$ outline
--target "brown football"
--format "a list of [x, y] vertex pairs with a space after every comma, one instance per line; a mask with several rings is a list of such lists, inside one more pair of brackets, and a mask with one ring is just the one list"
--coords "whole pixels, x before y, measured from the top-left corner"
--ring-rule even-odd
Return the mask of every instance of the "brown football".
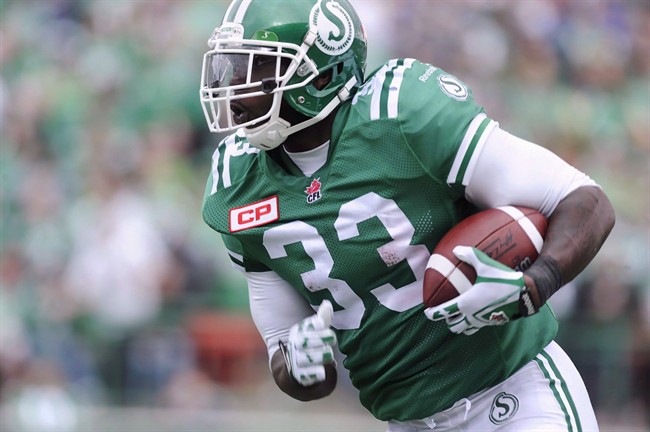
[[482, 211], [463, 220], [451, 229], [437, 244], [427, 264], [423, 282], [423, 302], [428, 307], [436, 306], [450, 300], [471, 287], [476, 279], [476, 274], [472, 266], [459, 260], [452, 252], [455, 246], [475, 246], [494, 259], [514, 269], [522, 271], [528, 268], [538, 256], [543, 244], [547, 226], [547, 218], [536, 210], [523, 207], [505, 206]]

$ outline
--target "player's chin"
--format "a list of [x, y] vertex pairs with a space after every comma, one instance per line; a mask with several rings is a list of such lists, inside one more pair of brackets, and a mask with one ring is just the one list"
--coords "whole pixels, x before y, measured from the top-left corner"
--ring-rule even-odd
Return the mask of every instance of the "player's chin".
[[264, 119], [264, 120], [257, 122], [254, 123], [245, 127], [244, 130], [245, 131], [255, 132], [258, 129], [268, 124], [269, 123], [269, 119]]
[[253, 122], [245, 128], [249, 129], [255, 129], [267, 125], [272, 117], [272, 113], [267, 109], [263, 108], [261, 109], [253, 110], [248, 112], [248, 117]]

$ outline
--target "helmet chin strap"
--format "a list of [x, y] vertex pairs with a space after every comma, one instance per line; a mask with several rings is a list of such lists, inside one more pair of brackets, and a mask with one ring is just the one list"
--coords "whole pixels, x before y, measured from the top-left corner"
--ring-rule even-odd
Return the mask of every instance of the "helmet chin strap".
[[269, 122], [256, 128], [245, 128], [244, 132], [251, 145], [257, 148], [265, 151], [274, 149], [283, 143], [289, 135], [304, 129], [317, 123], [326, 118], [339, 105], [350, 97], [350, 92], [357, 82], [356, 77], [352, 77], [330, 102], [315, 116], [305, 121], [292, 126], [289, 122], [279, 117], [270, 119]]

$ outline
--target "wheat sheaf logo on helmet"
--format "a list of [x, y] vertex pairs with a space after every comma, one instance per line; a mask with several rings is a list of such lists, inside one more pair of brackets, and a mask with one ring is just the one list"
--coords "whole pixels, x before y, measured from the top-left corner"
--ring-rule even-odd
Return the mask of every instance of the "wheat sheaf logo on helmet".
[[313, 8], [310, 14], [310, 20], [311, 24], [317, 27], [317, 35], [316, 44], [320, 50], [329, 55], [338, 55], [347, 51], [352, 45], [355, 36], [354, 31], [355, 31], [352, 19], [350, 15], [340, 3], [334, 0], [321, 0]]

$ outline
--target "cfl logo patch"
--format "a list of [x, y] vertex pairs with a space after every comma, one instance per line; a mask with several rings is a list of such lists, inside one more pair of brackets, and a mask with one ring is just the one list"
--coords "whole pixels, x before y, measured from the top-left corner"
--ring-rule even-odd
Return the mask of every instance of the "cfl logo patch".
[[322, 185], [319, 178], [312, 180], [311, 184], [304, 190], [307, 195], [307, 202], [311, 204], [319, 200], [322, 196], [321, 189]]
[[489, 416], [490, 421], [495, 425], [499, 425], [504, 423], [514, 416], [517, 412], [519, 407], [519, 402], [516, 396], [505, 392], [500, 392], [494, 399], [491, 406]]

